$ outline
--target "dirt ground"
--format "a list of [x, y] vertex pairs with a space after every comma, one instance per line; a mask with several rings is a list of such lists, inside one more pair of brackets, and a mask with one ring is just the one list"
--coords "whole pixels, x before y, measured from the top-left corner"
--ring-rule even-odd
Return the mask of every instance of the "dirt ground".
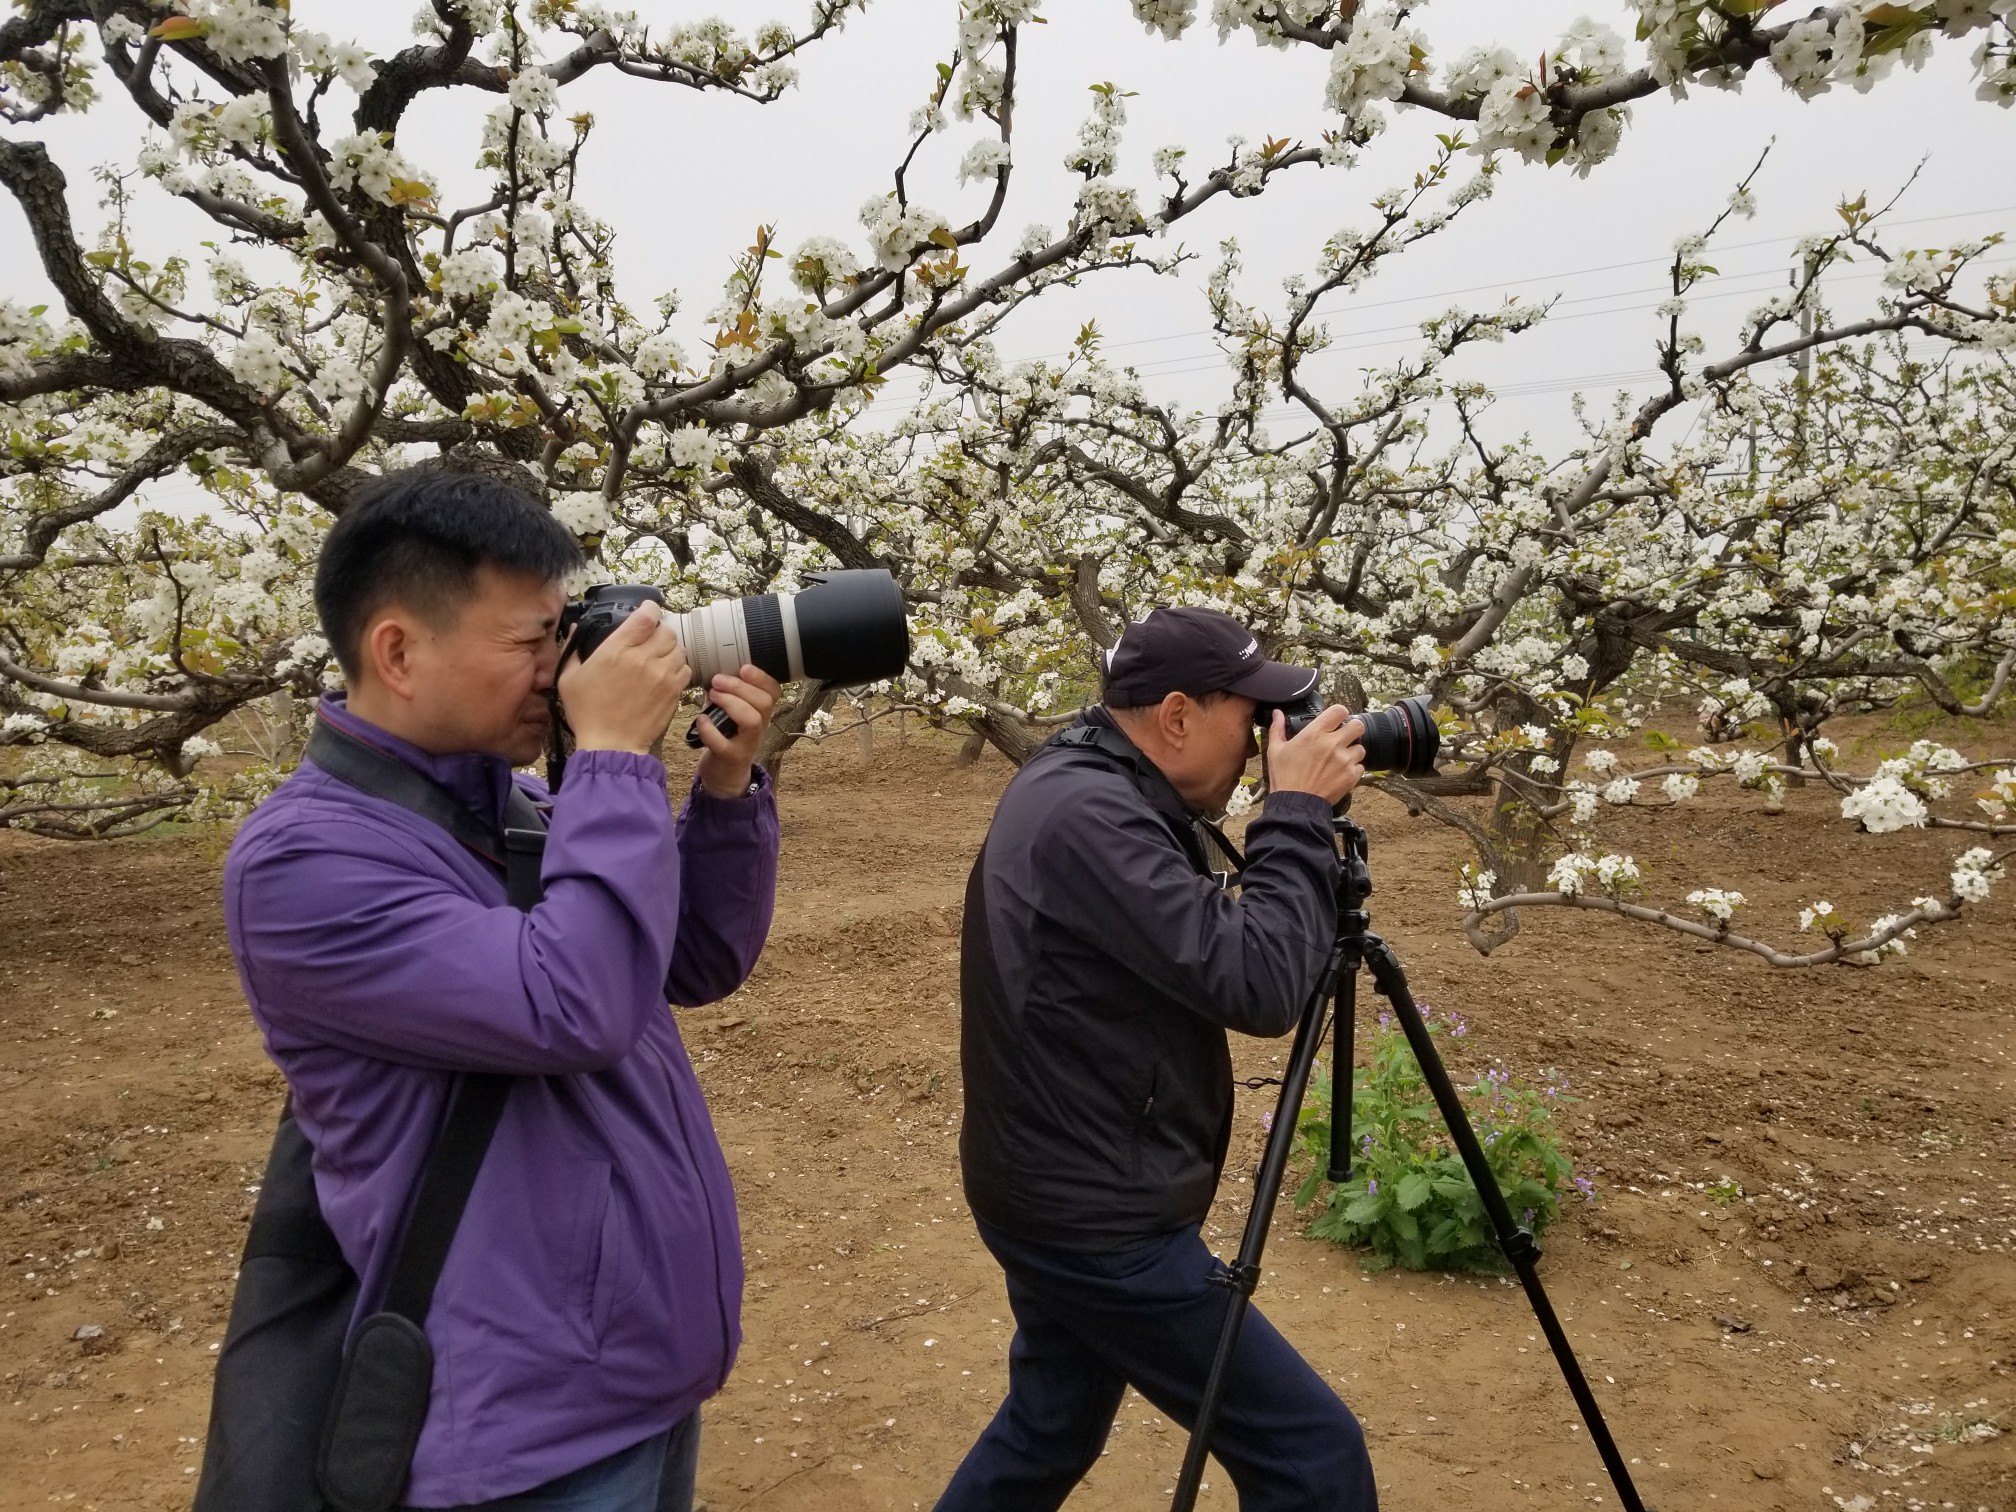
[[[1544, 911], [1487, 962], [1456, 931], [1453, 835], [1373, 795], [1358, 805], [1372, 837], [1375, 923], [1398, 947], [1420, 998], [1470, 1018], [1452, 1069], [1465, 1081], [1496, 1059], [1524, 1077], [1558, 1066], [1582, 1098], [1564, 1118], [1570, 1149], [1600, 1192], [1549, 1233], [1543, 1274], [1648, 1503], [1660, 1509], [2016, 1509], [2016, 1124], [2012, 1124], [2013, 887], [1878, 970], [1776, 971], [1753, 958], [1609, 919]], [[949, 742], [882, 735], [866, 765], [850, 739], [793, 757], [785, 775], [785, 879], [768, 952], [741, 994], [683, 1019], [738, 1185], [748, 1259], [747, 1342], [732, 1382], [708, 1411], [700, 1490], [711, 1510], [927, 1508], [1000, 1397], [1010, 1329], [1000, 1279], [972, 1231], [958, 1186], [957, 926], [963, 880], [1008, 769], [994, 756], [961, 770]], [[237, 1254], [281, 1091], [238, 995], [216, 905], [223, 836], [186, 831], [86, 848], [0, 835], [0, 1508], [165, 1509], [187, 1506]], [[1352, 1254], [1307, 1239], [1283, 1205], [1258, 1301], [1365, 1419], [1387, 1509], [1546, 1508], [1617, 1504], [1518, 1288], [1507, 1281], [1363, 1272]], [[1757, 929], [1785, 939], [1798, 906], [1821, 894], [1865, 918], [1943, 883], [1950, 835], [1854, 836], [1821, 792], [1796, 792], [1776, 817], [1746, 799], [1624, 819], [1614, 831], [1666, 900], [1708, 881], [1742, 888]], [[1133, 1396], [1073, 1509], [1153, 1507], [1172, 1486], [1183, 1435]], [[1232, 1252], [1272, 1092], [1247, 1092], [1213, 1237]], [[1242, 1075], [1266, 1072], [1286, 1045], [1240, 1041]], [[1234, 1504], [1215, 1468], [1206, 1506]]]

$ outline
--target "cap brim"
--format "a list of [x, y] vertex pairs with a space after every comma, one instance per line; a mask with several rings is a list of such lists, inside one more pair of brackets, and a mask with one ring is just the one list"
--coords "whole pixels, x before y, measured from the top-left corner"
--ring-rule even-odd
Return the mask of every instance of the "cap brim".
[[1319, 675], [1313, 670], [1271, 661], [1264, 661], [1239, 680], [1228, 685], [1224, 691], [1252, 699], [1258, 704], [1271, 705], [1290, 703], [1313, 691]]

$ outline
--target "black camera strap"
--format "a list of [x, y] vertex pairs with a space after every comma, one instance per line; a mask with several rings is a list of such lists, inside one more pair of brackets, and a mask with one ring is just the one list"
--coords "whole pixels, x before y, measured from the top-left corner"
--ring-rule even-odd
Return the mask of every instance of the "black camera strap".
[[[440, 826], [471, 851], [505, 874], [512, 906], [528, 911], [541, 897], [540, 865], [545, 841], [545, 819], [537, 804], [514, 783], [507, 799], [503, 828], [488, 824], [436, 782], [406, 762], [318, 719], [304, 753], [318, 768], [350, 786], [396, 804]], [[403, 1243], [388, 1282], [383, 1309], [423, 1324], [441, 1269], [515, 1078], [498, 1073], [466, 1073], [457, 1078], [445, 1116], [412, 1203]]]
[[505, 873], [511, 905], [528, 911], [541, 897], [539, 871], [544, 849], [546, 820], [538, 805], [514, 783], [507, 797], [502, 828], [486, 822], [443, 787], [405, 761], [318, 719], [304, 753], [319, 769], [357, 789], [399, 805], [441, 827], [472, 852]]
[[[330, 1409], [316, 1450], [316, 1481], [329, 1506], [340, 1512], [385, 1512], [401, 1498], [428, 1407], [434, 1362], [423, 1328], [440, 1275], [516, 1078], [507, 1074], [469, 1072], [456, 1076], [440, 1126], [409, 1203], [403, 1232], [378, 1309], [354, 1322], [343, 1350]], [[319, 769], [350, 786], [398, 805], [444, 829], [466, 848], [504, 874], [511, 905], [528, 912], [542, 896], [540, 870], [546, 836], [544, 812], [514, 783], [507, 794], [502, 826], [486, 822], [418, 768], [319, 719], [304, 753]]]

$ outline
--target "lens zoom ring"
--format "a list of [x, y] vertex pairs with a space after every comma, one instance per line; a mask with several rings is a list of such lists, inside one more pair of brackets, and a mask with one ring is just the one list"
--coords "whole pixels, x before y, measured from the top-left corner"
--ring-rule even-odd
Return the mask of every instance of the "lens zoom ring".
[[778, 598], [774, 595], [744, 597], [740, 603], [752, 662], [781, 682], [791, 680], [788, 649]]

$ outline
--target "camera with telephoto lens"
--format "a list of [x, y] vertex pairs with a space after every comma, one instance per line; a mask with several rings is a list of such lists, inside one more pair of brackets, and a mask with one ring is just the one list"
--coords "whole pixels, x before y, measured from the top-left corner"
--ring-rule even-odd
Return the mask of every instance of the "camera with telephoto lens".
[[[1366, 710], [1353, 715], [1363, 723], [1364, 769], [1369, 772], [1392, 772], [1412, 777], [1433, 775], [1440, 744], [1439, 729], [1431, 713], [1431, 698], [1426, 694], [1405, 698], [1387, 709]], [[1313, 689], [1293, 703], [1261, 707], [1255, 717], [1263, 727], [1270, 722], [1273, 708], [1278, 707], [1285, 714], [1288, 737], [1299, 734], [1322, 711], [1322, 703]]]
[[[711, 602], [682, 613], [667, 611], [662, 617], [685, 649], [696, 684], [704, 690], [716, 674], [737, 674], [744, 664], [754, 664], [782, 683], [808, 678], [840, 686], [862, 685], [898, 675], [908, 660], [909, 637], [902, 591], [889, 572], [879, 569], [848, 569], [806, 574], [811, 585], [797, 593], [768, 594]], [[572, 633], [567, 655], [589, 657], [626, 618], [647, 600], [665, 605], [663, 592], [649, 585], [609, 584], [595, 586], [564, 608], [557, 633], [564, 642]], [[729, 737], [737, 732], [732, 718], [711, 703], [702, 713]], [[688, 746], [700, 747], [696, 721], [685, 737]]]

